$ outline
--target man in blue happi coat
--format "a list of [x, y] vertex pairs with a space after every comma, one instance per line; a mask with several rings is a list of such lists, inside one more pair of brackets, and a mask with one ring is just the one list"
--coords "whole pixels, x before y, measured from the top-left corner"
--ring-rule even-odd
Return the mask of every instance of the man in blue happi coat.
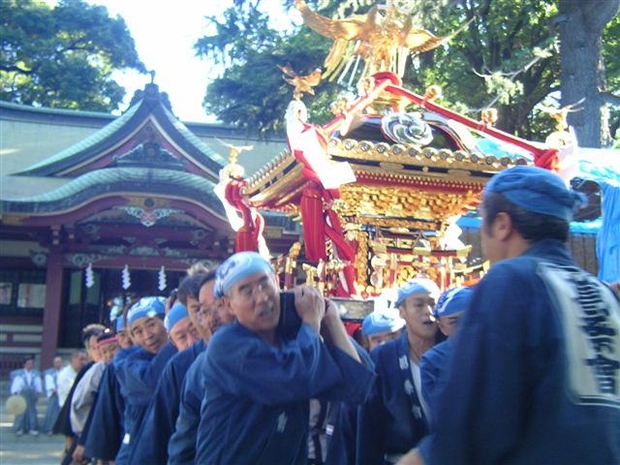
[[206, 350], [198, 355], [196, 359], [189, 368], [182, 383], [179, 404], [179, 412], [175, 426], [175, 429], [168, 443], [168, 465], [195, 465], [197, 431], [199, 426], [201, 404], [204, 397], [204, 389], [202, 368], [206, 352]]
[[124, 419], [124, 434], [120, 449], [115, 461], [116, 465], [124, 465], [129, 464], [133, 447], [138, 447], [137, 443], [131, 439], [138, 432], [148, 405], [154, 394], [157, 383], [168, 361], [177, 351], [176, 347], [169, 342], [163, 321], [165, 308], [165, 297], [143, 297], [130, 308], [127, 314], [127, 321], [132, 339], [141, 348], [130, 354], [123, 365], [123, 377], [119, 378], [122, 388], [126, 393]]
[[107, 366], [102, 378], [99, 389], [99, 394], [94, 408], [92, 421], [84, 444], [86, 456], [91, 457], [105, 462], [114, 461], [119, 451], [124, 433], [123, 418], [125, 407], [124, 393], [119, 380], [123, 372], [123, 366], [127, 358], [131, 353], [140, 350], [139, 346], [134, 346], [130, 337], [126, 334], [125, 317], [121, 315], [115, 322], [115, 331], [120, 348], [116, 353], [113, 359]]
[[445, 291], [440, 297], [433, 311], [434, 317], [441, 332], [448, 338], [444, 341], [434, 346], [423, 355], [420, 364], [422, 387], [422, 392], [431, 412], [431, 418], [436, 405], [435, 398], [439, 383], [440, 376], [445, 367], [449, 353], [452, 348], [453, 337], [457, 330], [459, 321], [469, 306], [473, 290], [468, 287], [457, 287]]
[[428, 433], [430, 412], [422, 394], [421, 374], [419, 365], [421, 357], [437, 342], [437, 326], [432, 317], [432, 310], [440, 292], [438, 286], [428, 278], [414, 278], [400, 287], [395, 304], [406, 323], [405, 330], [399, 338], [380, 345], [371, 352], [377, 374], [377, 380], [374, 386], [371, 399], [359, 408], [357, 434], [356, 463], [362, 465], [394, 464], [404, 454], [416, 445], [418, 441]]
[[286, 337], [277, 331], [280, 314], [280, 293], [274, 272], [270, 264], [256, 252], [239, 252], [228, 259], [217, 269], [215, 294], [236, 319], [234, 323], [223, 327], [214, 335], [209, 343], [202, 367], [205, 391], [197, 440], [196, 464], [305, 464], [308, 457], [309, 402], [311, 398], [359, 403], [366, 399], [374, 379], [373, 370], [362, 363], [347, 334], [334, 303], [324, 299], [317, 289], [304, 286], [294, 288], [294, 307], [290, 311], [296, 313], [301, 321], [300, 325]]
[[179, 297], [182, 301], [186, 297], [188, 311], [203, 336], [202, 352], [198, 353], [189, 367], [181, 385], [177, 400], [178, 404], [178, 413], [173, 431], [168, 442], [168, 449], [165, 455], [171, 465], [194, 463], [196, 438], [200, 417], [200, 407], [204, 392], [200, 360], [212, 335], [223, 325], [231, 323], [233, 319], [228, 312], [224, 312], [219, 299], [214, 297], [215, 271], [211, 271], [189, 278], [184, 287], [183, 281], [179, 287]]
[[[314, 442], [315, 457], [313, 461], [309, 456], [309, 464], [314, 463], [326, 465], [354, 464], [355, 456], [357, 420], [357, 414], [358, 404], [346, 402], [327, 402], [322, 429], [318, 432], [319, 440], [324, 438], [325, 445], [322, 440], [317, 444], [317, 435], [312, 433], [316, 425], [311, 421], [310, 428], [309, 449]], [[363, 363], [370, 367], [374, 365], [370, 356], [366, 349], [359, 344], [351, 337], [351, 341]], [[314, 398], [311, 402], [311, 413], [312, 405]], [[321, 453], [321, 458], [317, 452]]]
[[372, 351], [376, 347], [401, 336], [406, 322], [396, 313], [389, 309], [382, 309], [373, 311], [363, 319], [361, 330], [368, 352]]
[[198, 330], [190, 318], [186, 306], [178, 300], [172, 307], [165, 318], [164, 323], [170, 339], [179, 352], [169, 360], [160, 377], [153, 397], [146, 412], [140, 428], [134, 439], [141, 446], [133, 448], [129, 463], [147, 463], [151, 465], [167, 463], [167, 443], [173, 431], [178, 413], [179, 393], [184, 376], [191, 363], [204, 348], [204, 342], [198, 342], [199, 337]]
[[550, 171], [535, 167], [517, 166], [495, 175], [486, 186], [482, 202], [482, 249], [491, 263], [491, 269], [475, 287], [470, 306], [457, 333], [437, 399], [437, 416], [432, 434], [402, 460], [402, 464], [471, 464], [494, 463], [517, 464], [620, 464], [620, 302], [607, 286], [575, 264], [565, 245], [577, 196], [567, 189], [562, 179]]

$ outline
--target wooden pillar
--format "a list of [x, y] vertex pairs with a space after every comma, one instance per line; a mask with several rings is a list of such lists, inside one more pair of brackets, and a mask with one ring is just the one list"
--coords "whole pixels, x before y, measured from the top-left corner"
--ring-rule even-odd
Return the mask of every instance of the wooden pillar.
[[43, 328], [41, 350], [41, 368], [52, 366], [52, 362], [57, 350], [60, 319], [63, 283], [63, 257], [59, 252], [53, 251], [48, 257], [47, 266], [45, 307], [43, 317]]

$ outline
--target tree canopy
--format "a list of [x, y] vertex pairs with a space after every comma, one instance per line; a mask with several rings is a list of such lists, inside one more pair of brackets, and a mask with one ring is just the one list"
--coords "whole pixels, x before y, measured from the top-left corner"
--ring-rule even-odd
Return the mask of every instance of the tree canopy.
[[0, 35], [2, 42], [0, 53], [0, 99], [28, 105], [107, 112], [118, 108], [125, 95], [125, 89], [112, 79], [112, 72], [116, 70], [129, 69], [146, 72], [145, 67], [138, 57], [134, 42], [122, 17], [111, 18], [105, 7], [89, 5], [81, 0], [62, 0], [53, 8], [43, 2], [35, 0], [2, 0], [0, 4]]
[[[542, 140], [553, 130], [552, 120], [540, 108], [540, 104], [559, 106], [561, 65], [560, 53], [571, 54], [570, 48], [560, 47], [557, 23], [562, 20], [559, 10], [560, 3], [543, 0], [446, 0], [434, 2], [402, 1], [398, 4], [409, 6], [416, 25], [439, 35], [447, 35], [465, 27], [444, 46], [414, 57], [403, 79], [405, 86], [421, 94], [428, 85], [437, 84], [443, 88], [444, 95], [440, 103], [466, 113], [475, 118], [482, 109], [492, 106], [497, 108], [499, 117], [497, 125], [500, 129], [529, 139]], [[276, 65], [284, 65], [289, 62], [298, 74], [304, 74], [321, 65], [331, 45], [329, 40], [302, 26], [289, 33], [284, 34], [269, 27], [265, 14], [259, 11], [260, 1], [249, 2], [238, 0], [222, 22], [211, 18], [218, 25], [217, 34], [202, 39], [195, 45], [198, 55], [207, 55], [227, 68], [209, 87], [204, 102], [206, 110], [216, 114], [222, 122], [239, 124], [267, 131], [282, 129], [284, 109], [292, 94], [291, 88], [283, 81]], [[609, 31], [618, 30], [618, 17], [608, 13], [614, 9], [607, 7], [599, 34], [599, 49], [590, 50], [605, 59], [608, 71], [620, 67], [620, 44], [616, 37], [602, 43], [600, 35], [613, 36]], [[317, 95], [303, 97], [316, 123], [323, 123], [329, 118], [329, 103], [338, 92], [352, 91], [332, 82], [323, 82], [317, 89]], [[319, 10], [325, 16], [339, 15], [343, 17], [364, 13], [377, 2], [370, 0], [357, 0], [312, 2], [307, 0], [314, 10], [318, 3], [326, 6]], [[617, 75], [609, 72], [605, 86], [606, 102], [612, 101], [620, 89]], [[604, 103], [590, 98], [585, 105], [594, 105], [599, 112]], [[569, 8], [575, 9], [580, 0], [569, 0]], [[618, 124], [612, 111], [611, 128]], [[290, 7], [293, 1], [283, 0]], [[588, 10], [592, 16], [599, 11]], [[574, 103], [563, 100], [562, 104]]]

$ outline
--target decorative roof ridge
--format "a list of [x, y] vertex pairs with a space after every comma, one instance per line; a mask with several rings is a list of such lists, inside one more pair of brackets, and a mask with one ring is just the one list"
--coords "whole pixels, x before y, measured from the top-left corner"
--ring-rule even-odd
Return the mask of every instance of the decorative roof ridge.
[[179, 119], [167, 108], [163, 105], [163, 110], [175, 129], [189, 142], [202, 152], [208, 154], [211, 159], [223, 166], [227, 164], [228, 160], [215, 151], [196, 136], [193, 132], [189, 130], [185, 123], [184, 123]]
[[[141, 124], [151, 119], [181, 147], [192, 157], [193, 161], [212, 174], [213, 178], [217, 178], [219, 169], [226, 164], [226, 160], [197, 137], [174, 115], [167, 100], [167, 95], [159, 92], [158, 86], [151, 84], [146, 84], [144, 91], [136, 92], [132, 105], [119, 117], [86, 138], [22, 171], [13, 174], [18, 175], [27, 175], [31, 174], [53, 176], [71, 169], [72, 159], [78, 164], [84, 163], [80, 154], [91, 156], [90, 149], [111, 139], [122, 136], [125, 128], [131, 129], [137, 123]], [[202, 154], [206, 158], [201, 160], [198, 154]]]
[[39, 162], [20, 172], [14, 173], [16, 175], [23, 175], [34, 174], [42, 168], [53, 165], [63, 160], [65, 160], [81, 152], [86, 148], [94, 145], [108, 138], [127, 123], [138, 111], [141, 105], [137, 103], [121, 115], [99, 130], [84, 139], [53, 155], [44, 159]]
[[119, 117], [119, 115], [115, 115], [111, 113], [83, 110], [66, 109], [40, 106], [40, 107], [18, 103], [0, 100], [0, 108], [10, 109], [22, 111], [28, 113], [33, 113], [57, 115], [76, 116], [83, 116], [110, 119], [115, 119]]
[[[88, 172], [48, 192], [30, 197], [12, 198], [0, 200], [0, 204], [15, 203], [38, 202], [43, 203], [56, 201], [68, 197], [95, 185], [102, 184], [108, 185], [119, 181], [130, 186], [136, 191], [143, 190], [147, 193], [152, 187], [153, 182], [160, 182], [177, 186], [197, 189], [203, 192], [207, 196], [212, 196], [214, 201], [219, 202], [213, 191], [215, 184], [207, 178], [183, 171], [134, 167], [114, 167]], [[140, 185], [147, 185], [148, 189], [141, 189]]]
[[[383, 141], [369, 141], [332, 137], [329, 142], [330, 149], [329, 153], [331, 158], [343, 157], [350, 161], [359, 160], [369, 160], [387, 163], [428, 166], [432, 163], [452, 168], [451, 164], [456, 163], [460, 164], [459, 168], [467, 168], [470, 164], [476, 167], [485, 169], [496, 168], [501, 169], [520, 164], [528, 164], [527, 158], [519, 155], [513, 157], [505, 156], [500, 157], [493, 155], [459, 149], [451, 150], [447, 148], [423, 147], [413, 144], [391, 143]], [[346, 152], [346, 155], [342, 153], [335, 153], [333, 151]]]
[[266, 182], [277, 170], [281, 175], [287, 166], [293, 164], [296, 159], [287, 148], [281, 152], [260, 168], [252, 175], [246, 178], [245, 177], [246, 185], [245, 191], [251, 191], [263, 182]]

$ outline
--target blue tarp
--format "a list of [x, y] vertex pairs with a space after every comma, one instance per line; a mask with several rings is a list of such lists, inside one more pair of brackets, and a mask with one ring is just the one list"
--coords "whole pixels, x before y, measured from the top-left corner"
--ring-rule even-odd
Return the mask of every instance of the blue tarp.
[[601, 182], [602, 194], [602, 224], [598, 234], [596, 246], [597, 257], [599, 262], [599, 271], [598, 275], [599, 279], [611, 283], [620, 281], [620, 185], [615, 185], [605, 182]]
[[[582, 234], [597, 234], [602, 226], [602, 221], [600, 218], [595, 220], [586, 222], [571, 222], [570, 229], [571, 233]], [[457, 222], [457, 226], [463, 229], [480, 229], [481, 217], [461, 217]], [[616, 209], [620, 205], [619, 203]]]
[[601, 207], [602, 211], [601, 224], [598, 231], [596, 251], [599, 264], [598, 278], [609, 283], [620, 281], [620, 151], [608, 149], [594, 149], [570, 146], [561, 150], [559, 155], [561, 167], [560, 175], [567, 181], [575, 177], [596, 182], [601, 188]]

